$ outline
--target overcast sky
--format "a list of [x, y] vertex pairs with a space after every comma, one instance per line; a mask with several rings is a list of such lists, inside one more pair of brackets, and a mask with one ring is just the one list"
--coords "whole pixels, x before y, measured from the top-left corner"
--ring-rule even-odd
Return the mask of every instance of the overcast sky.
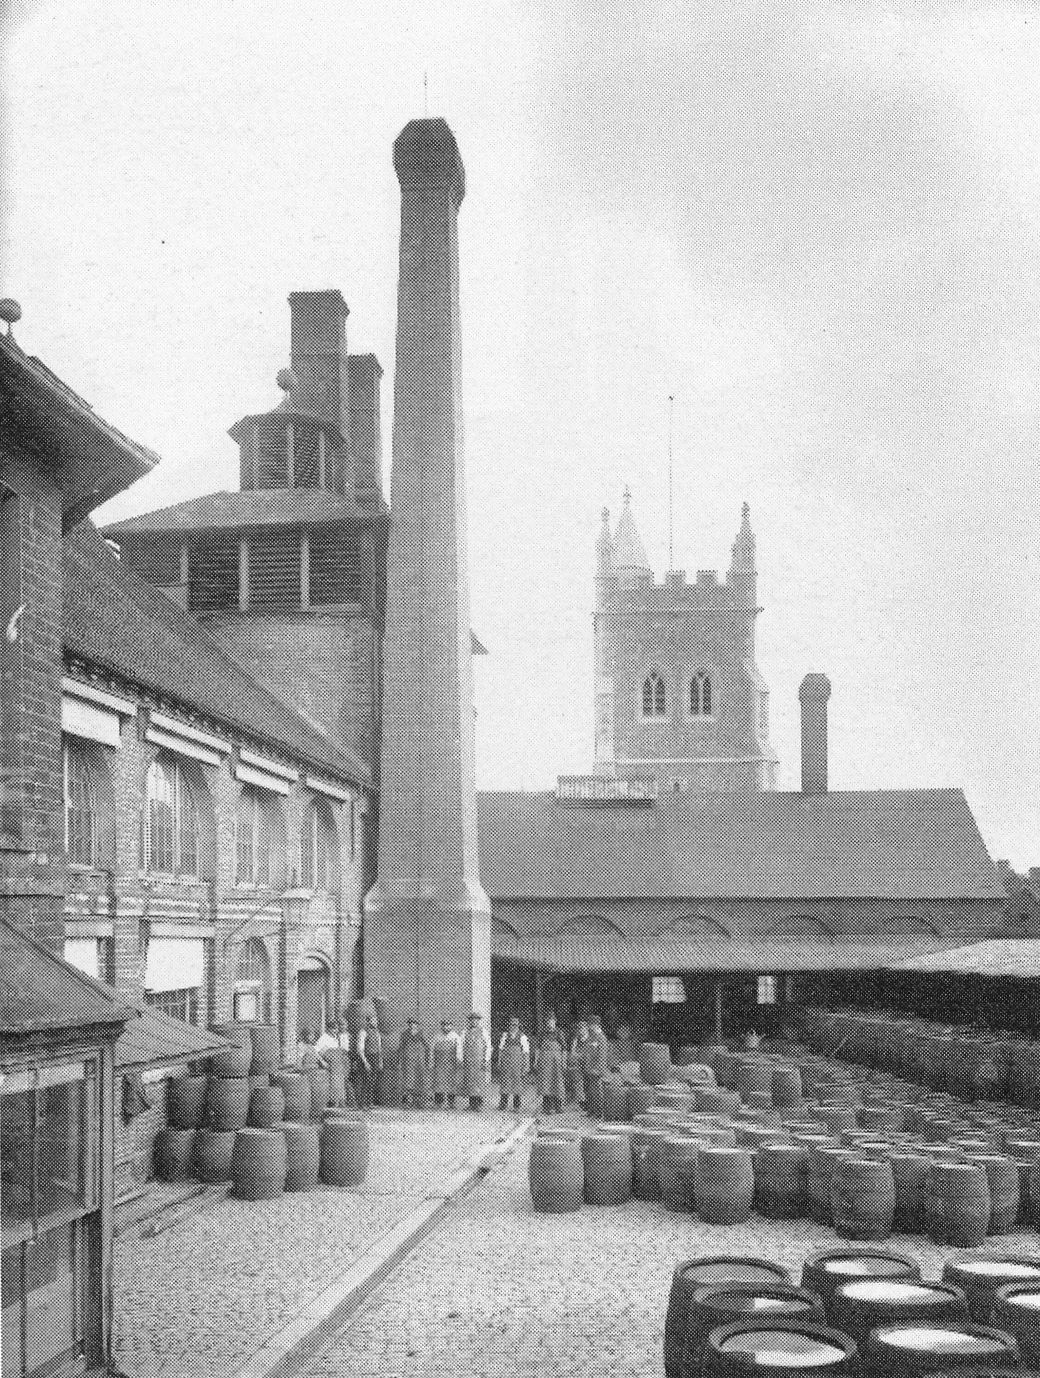
[[478, 662], [478, 784], [539, 789], [592, 765], [592, 554], [602, 505], [617, 511], [625, 483], [657, 575], [667, 565], [667, 394], [675, 393], [676, 565], [724, 570], [745, 498], [759, 542], [759, 663], [770, 688], [782, 788], [798, 788], [798, 682], [809, 669], [831, 675], [832, 787], [964, 786], [993, 855], [1040, 865], [1040, 787], [1037, 449], [1040, 411], [1040, 19], [1033, 5], [710, 0], [359, 3], [119, 0], [9, 0], [6, 218], [1, 291], [23, 304], [17, 337], [113, 422], [163, 457], [158, 472], [100, 514], [108, 520], [237, 484], [235, 447], [225, 432], [240, 416], [276, 404], [275, 371], [288, 360], [289, 291], [338, 285], [348, 300], [350, 345], [382, 359], [388, 480], [399, 200], [390, 147], [402, 124], [423, 112], [423, 73], [428, 71], [429, 113], [449, 119], [467, 164], [468, 190], [460, 225], [473, 621], [491, 656]]

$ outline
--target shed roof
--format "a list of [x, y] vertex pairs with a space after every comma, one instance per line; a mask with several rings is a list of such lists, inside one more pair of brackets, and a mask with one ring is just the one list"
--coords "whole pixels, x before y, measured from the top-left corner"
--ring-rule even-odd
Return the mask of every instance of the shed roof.
[[50, 1031], [120, 1025], [132, 1015], [131, 1009], [120, 1001], [110, 988], [94, 980], [0, 918], [0, 1034], [14, 1036]]
[[478, 797], [481, 881], [491, 899], [778, 899], [1004, 900], [1004, 891], [963, 792], [957, 789], [806, 794], [793, 792], [664, 794], [653, 804], [567, 804], [549, 793], [483, 793]]

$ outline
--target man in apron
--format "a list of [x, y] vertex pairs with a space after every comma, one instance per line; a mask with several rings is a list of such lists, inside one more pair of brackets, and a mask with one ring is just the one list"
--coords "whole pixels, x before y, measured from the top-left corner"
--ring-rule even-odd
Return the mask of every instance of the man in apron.
[[432, 1046], [432, 1085], [434, 1105], [439, 1107], [446, 1102], [449, 1109], [454, 1110], [460, 1079], [462, 1052], [462, 1036], [453, 1028], [450, 1020], [444, 1019], [441, 1023], [441, 1033], [435, 1037]]
[[469, 1017], [467, 1031], [462, 1046], [462, 1065], [461, 1094], [469, 1098], [471, 1111], [480, 1111], [489, 1083], [489, 1067], [491, 1056], [491, 1046], [489, 1037], [481, 1025], [481, 1016], [473, 1012]]
[[564, 1094], [564, 1074], [565, 1064], [564, 1039], [557, 1027], [555, 1014], [549, 1013], [546, 1018], [544, 1030], [536, 1051], [535, 1066], [538, 1093], [542, 1098], [543, 1114], [561, 1114]]
[[609, 1069], [610, 1047], [603, 1031], [599, 1017], [593, 1015], [589, 1022], [589, 1036], [582, 1053], [585, 1107], [590, 1118], [601, 1119], [603, 1112], [603, 1081]]
[[498, 1050], [498, 1070], [500, 1085], [500, 1111], [507, 1110], [510, 1097], [514, 1113], [521, 1109], [521, 1098], [525, 1081], [530, 1071], [530, 1050], [527, 1038], [521, 1031], [519, 1020], [514, 1016], [509, 1022], [507, 1030], [501, 1037]]
[[374, 1015], [368, 1015], [365, 1026], [358, 1030], [351, 1051], [351, 1075], [358, 1107], [369, 1108], [376, 1098], [383, 1070], [382, 1039]]
[[398, 1062], [400, 1075], [401, 1097], [402, 1106], [420, 1108], [422, 1104], [425, 1083], [429, 1065], [429, 1047], [420, 1030], [418, 1020], [410, 1017], [399, 1047]]
[[566, 1099], [570, 1102], [583, 1103], [584, 1095], [583, 1070], [584, 1050], [589, 1038], [589, 1027], [585, 1020], [580, 1020], [575, 1027], [565, 1071], [565, 1085]]

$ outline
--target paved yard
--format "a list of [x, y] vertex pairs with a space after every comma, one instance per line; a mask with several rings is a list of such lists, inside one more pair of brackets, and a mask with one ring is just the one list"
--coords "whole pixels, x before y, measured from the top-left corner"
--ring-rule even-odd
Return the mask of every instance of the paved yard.
[[[590, 1378], [662, 1378], [661, 1345], [666, 1301], [675, 1262], [704, 1253], [739, 1253], [779, 1260], [792, 1268], [795, 1279], [807, 1253], [838, 1242], [834, 1232], [806, 1221], [778, 1223], [757, 1218], [740, 1227], [710, 1226], [652, 1203], [632, 1202], [620, 1207], [585, 1207], [580, 1213], [561, 1216], [536, 1215], [531, 1209], [527, 1185], [527, 1143], [522, 1143], [379, 1287], [323, 1356], [308, 1366], [308, 1378]], [[954, 1252], [916, 1237], [893, 1237], [892, 1245], [920, 1260], [925, 1276], [938, 1276], [944, 1259]], [[1037, 1246], [1035, 1233], [1003, 1237], [1000, 1245]]]
[[301, 1306], [314, 1298], [424, 1200], [443, 1194], [443, 1183], [482, 1147], [510, 1131], [517, 1121], [510, 1115], [376, 1110], [371, 1117], [372, 1161], [367, 1182], [355, 1192], [325, 1188], [309, 1193], [293, 1193], [275, 1201], [250, 1203], [228, 1198], [184, 1218], [170, 1228], [149, 1238], [131, 1232], [116, 1240], [116, 1360], [131, 1378], [193, 1378], [201, 1374], [227, 1374], [244, 1363], [271, 1335], [296, 1318]]

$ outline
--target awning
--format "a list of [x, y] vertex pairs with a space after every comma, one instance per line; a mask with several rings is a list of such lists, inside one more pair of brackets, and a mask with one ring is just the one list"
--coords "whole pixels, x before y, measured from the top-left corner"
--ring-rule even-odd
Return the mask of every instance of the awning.
[[895, 966], [896, 970], [983, 976], [988, 977], [1013, 977], [1028, 979], [1040, 977], [1040, 939], [992, 939], [950, 950], [921, 955], [902, 961]]
[[204, 939], [198, 938], [150, 937], [147, 946], [145, 989], [150, 992], [160, 992], [198, 988], [202, 984], [204, 967]]
[[66, 938], [64, 945], [64, 958], [68, 963], [96, 980], [101, 979], [99, 938], [95, 937], [77, 938]]
[[806, 939], [661, 938], [633, 939], [606, 936], [520, 937], [496, 931], [491, 939], [494, 958], [554, 972], [640, 972], [644, 973], [723, 972], [773, 973], [784, 972], [880, 970], [934, 950], [942, 941], [934, 936], [891, 940], [810, 938]]
[[130, 1020], [115, 1044], [115, 1067], [122, 1072], [170, 1065], [207, 1058], [228, 1046], [228, 1041], [206, 1030], [173, 1018], [147, 1006], [137, 1005], [134, 1009], [135, 1017]]

